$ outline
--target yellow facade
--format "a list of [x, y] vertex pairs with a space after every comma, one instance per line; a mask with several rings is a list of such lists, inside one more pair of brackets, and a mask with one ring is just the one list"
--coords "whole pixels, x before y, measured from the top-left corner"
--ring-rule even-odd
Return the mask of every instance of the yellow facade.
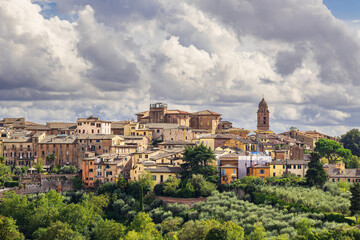
[[209, 147], [213, 150], [215, 150], [215, 140], [214, 138], [210, 138], [202, 137], [204, 138], [194, 139], [191, 141], [197, 145], [201, 145], [201, 144], [207, 147]]
[[234, 147], [240, 149], [244, 151], [250, 151], [254, 152], [257, 151], [257, 145], [255, 144], [249, 143], [249, 144], [241, 142], [240, 140], [234, 139], [228, 139], [224, 144], [224, 146], [229, 147]]
[[137, 123], [129, 123], [131, 124], [124, 125], [124, 135], [127, 136], [146, 136], [149, 140], [153, 140], [153, 131], [149, 129], [145, 128], [144, 129], [144, 125]]
[[179, 177], [177, 173], [159, 173], [151, 172], [151, 175], [155, 183], [155, 185], [158, 184], [162, 183], [166, 181], [171, 177], [172, 178], [177, 178]]
[[236, 179], [237, 179], [237, 167], [233, 166], [235, 167], [220, 167], [220, 172], [221, 184], [228, 184], [232, 181]]
[[286, 167], [285, 164], [270, 164], [270, 177], [281, 177], [284, 173], [286, 171]]

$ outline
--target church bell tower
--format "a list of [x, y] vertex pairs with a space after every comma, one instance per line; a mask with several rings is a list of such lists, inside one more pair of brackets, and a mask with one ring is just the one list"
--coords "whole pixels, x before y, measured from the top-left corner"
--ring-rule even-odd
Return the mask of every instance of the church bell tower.
[[257, 129], [260, 130], [268, 131], [270, 126], [269, 125], [269, 115], [270, 113], [268, 109], [268, 105], [266, 102], [264, 98], [263, 97], [261, 101], [259, 104], [257, 114]]

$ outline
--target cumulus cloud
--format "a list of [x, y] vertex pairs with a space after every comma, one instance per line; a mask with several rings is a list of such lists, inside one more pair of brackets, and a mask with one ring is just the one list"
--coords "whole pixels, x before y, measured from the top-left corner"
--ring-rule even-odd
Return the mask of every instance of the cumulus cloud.
[[359, 114], [360, 103], [358, 98], [360, 67], [360, 40], [358, 30], [347, 23], [335, 18], [320, 0], [266, 1], [232, 0], [224, 1], [206, 0], [184, 1], [180, 3], [162, 0], [147, 1], [143, 0], [98, 1], [72, 0], [55, 1], [51, 0], [5, 0], [0, 3], [0, 47], [3, 51], [0, 60], [0, 98], [2, 105], [0, 112], [2, 116], [24, 116], [34, 121], [74, 120], [87, 115], [98, 115], [105, 119], [132, 119], [135, 112], [147, 109], [150, 99], [169, 102], [169, 108], [178, 108], [190, 111], [210, 109], [223, 114], [222, 118], [235, 122], [234, 126], [255, 129], [257, 105], [263, 94], [270, 105], [272, 130], [282, 131], [293, 125], [305, 130], [317, 127], [339, 136], [344, 129], [358, 126], [355, 119]]

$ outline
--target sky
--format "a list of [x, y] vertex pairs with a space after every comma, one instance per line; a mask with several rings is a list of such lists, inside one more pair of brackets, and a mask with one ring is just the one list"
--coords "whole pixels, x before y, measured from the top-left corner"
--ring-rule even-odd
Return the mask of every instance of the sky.
[[208, 109], [222, 114], [222, 119], [232, 121], [234, 126], [252, 130], [256, 130], [256, 111], [263, 95], [271, 111], [270, 128], [278, 134], [294, 126], [302, 130], [315, 130], [338, 137], [353, 128], [359, 128], [360, 110], [360, 80], [360, 2], [353, 0], [228, 0], [186, 0], [178, 2], [165, 0], [58, 0], [0, 0], [0, 117], [24, 117], [28, 120], [41, 123], [52, 121], [74, 122], [78, 118], [93, 115], [105, 120], [129, 120], [136, 117], [135, 113], [149, 109], [149, 102], [167, 102], [170, 109], [179, 109], [190, 112]]

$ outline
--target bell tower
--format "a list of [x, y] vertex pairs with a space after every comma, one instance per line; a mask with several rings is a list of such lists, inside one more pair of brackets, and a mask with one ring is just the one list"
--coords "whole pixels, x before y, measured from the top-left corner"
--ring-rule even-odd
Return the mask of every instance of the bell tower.
[[263, 97], [260, 103], [259, 104], [257, 114], [257, 129], [260, 130], [268, 131], [270, 126], [269, 125], [269, 115], [270, 113], [268, 109], [268, 105]]

